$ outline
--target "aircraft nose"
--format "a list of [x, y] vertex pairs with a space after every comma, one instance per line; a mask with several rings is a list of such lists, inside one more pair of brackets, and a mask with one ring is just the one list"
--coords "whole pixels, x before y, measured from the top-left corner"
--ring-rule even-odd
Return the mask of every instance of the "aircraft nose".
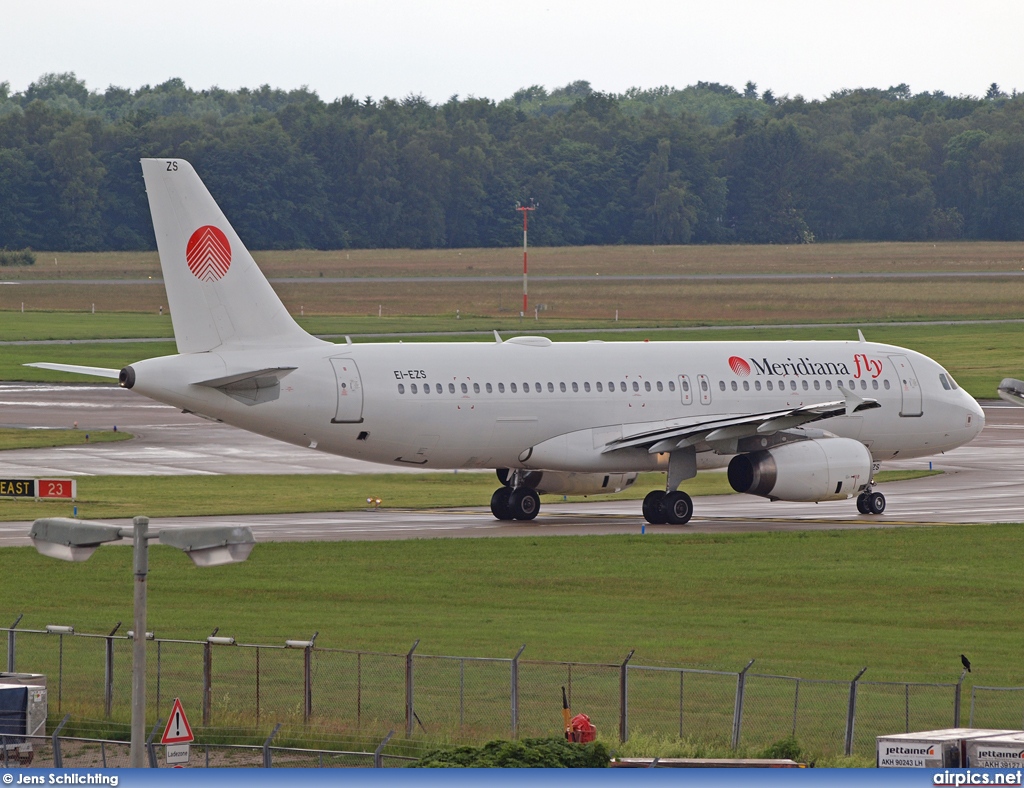
[[972, 438], [977, 436], [983, 429], [986, 421], [984, 411], [976, 400], [966, 394], [967, 400], [964, 407], [966, 422], [966, 427], [971, 434]]

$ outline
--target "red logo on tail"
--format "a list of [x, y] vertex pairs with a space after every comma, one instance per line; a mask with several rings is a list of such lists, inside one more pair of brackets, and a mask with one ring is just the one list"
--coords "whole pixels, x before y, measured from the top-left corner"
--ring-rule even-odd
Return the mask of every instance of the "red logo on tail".
[[746, 377], [750, 375], [751, 368], [748, 362], [742, 358], [735, 356], [729, 358], [728, 362], [731, 369], [737, 376]]
[[231, 249], [227, 238], [223, 232], [215, 226], [207, 225], [196, 230], [189, 239], [186, 249], [186, 261], [191, 272], [200, 280], [206, 282], [217, 281], [227, 273], [231, 262]]

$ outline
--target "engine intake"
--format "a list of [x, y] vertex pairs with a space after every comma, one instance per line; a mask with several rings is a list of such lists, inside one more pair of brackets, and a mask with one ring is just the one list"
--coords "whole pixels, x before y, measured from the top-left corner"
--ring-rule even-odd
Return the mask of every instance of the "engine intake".
[[845, 499], [864, 489], [870, 480], [872, 460], [869, 450], [857, 440], [844, 438], [828, 438], [798, 442], [735, 456], [728, 465], [728, 478], [733, 490], [778, 500], [810, 502]]

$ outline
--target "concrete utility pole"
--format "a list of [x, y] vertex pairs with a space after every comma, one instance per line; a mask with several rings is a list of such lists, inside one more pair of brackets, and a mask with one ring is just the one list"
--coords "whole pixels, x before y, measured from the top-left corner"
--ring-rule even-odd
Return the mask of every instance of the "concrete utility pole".
[[528, 311], [528, 271], [527, 248], [528, 220], [529, 212], [535, 210], [538, 206], [531, 197], [528, 205], [524, 205], [519, 202], [516, 203], [516, 210], [522, 212], [523, 218], [523, 304], [520, 316], [522, 319]]

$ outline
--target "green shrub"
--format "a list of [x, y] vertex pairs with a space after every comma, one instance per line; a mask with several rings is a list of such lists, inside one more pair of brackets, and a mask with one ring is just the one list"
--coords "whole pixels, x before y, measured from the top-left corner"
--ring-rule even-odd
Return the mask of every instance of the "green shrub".
[[462, 746], [432, 750], [423, 756], [413, 767], [450, 768], [606, 768], [609, 764], [610, 756], [608, 748], [602, 742], [595, 742], [585, 745], [570, 743], [560, 738], [536, 738], [517, 741], [495, 740], [480, 747]]
[[800, 761], [803, 753], [801, 747], [793, 735], [777, 741], [769, 745], [760, 753], [759, 757], [767, 759], [790, 759], [796, 761]]
[[6, 267], [11, 266], [26, 266], [33, 265], [37, 259], [31, 249], [27, 248], [20, 250], [11, 250], [4, 248], [0, 250], [0, 266]]

